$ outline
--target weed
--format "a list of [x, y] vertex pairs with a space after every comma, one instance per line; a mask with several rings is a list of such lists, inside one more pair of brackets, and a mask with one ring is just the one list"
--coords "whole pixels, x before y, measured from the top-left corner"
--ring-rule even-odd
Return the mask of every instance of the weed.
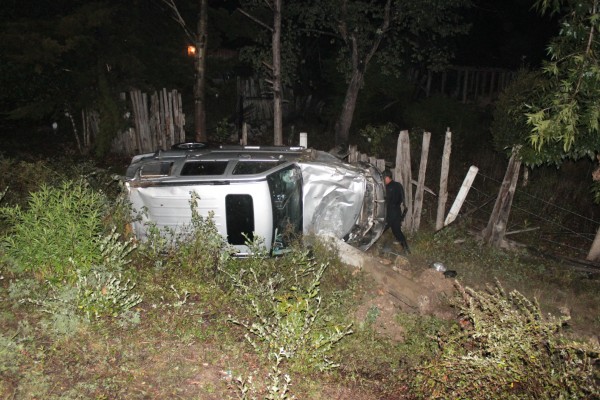
[[[338, 367], [330, 358], [334, 345], [351, 333], [350, 325], [325, 325], [321, 313], [322, 298], [320, 294], [320, 283], [328, 264], [318, 264], [308, 257], [307, 251], [295, 250], [278, 260], [280, 271], [288, 270], [286, 275], [280, 272], [274, 272], [270, 267], [258, 269], [252, 266], [257, 261], [251, 261], [243, 268], [236, 271], [223, 270], [242, 300], [249, 302], [253, 321], [230, 317], [231, 322], [244, 327], [248, 332], [245, 337], [258, 354], [266, 354], [272, 366], [267, 385], [270, 398], [277, 399], [287, 399], [291, 379], [282, 370], [284, 361], [291, 369], [325, 371]], [[259, 251], [250, 259], [259, 260], [263, 266], [273, 261], [264, 258], [264, 252]]]
[[6, 257], [14, 272], [33, 272], [39, 280], [49, 280], [56, 283], [65, 282], [73, 282], [77, 279], [76, 269], [81, 269], [87, 272], [95, 265], [102, 264], [102, 254], [99, 250], [98, 241], [103, 231], [102, 218], [107, 209], [107, 200], [102, 194], [92, 191], [84, 181], [78, 182], [65, 182], [58, 188], [44, 186], [37, 192], [31, 194], [27, 211], [17, 206], [0, 208], [0, 214], [13, 226], [11, 234], [4, 237], [3, 242]]
[[[79, 275], [78, 280], [75, 286], [77, 289], [77, 306], [84, 314], [88, 320], [94, 320], [105, 316], [118, 317], [128, 310], [131, 314], [131, 309], [142, 301], [142, 297], [138, 294], [131, 292], [136, 285], [129, 280], [123, 280], [121, 274], [116, 275], [111, 272], [99, 272], [95, 270], [86, 275]], [[133, 315], [128, 314], [128, 319], [132, 321]]]
[[599, 395], [597, 383], [594, 377], [594, 359], [598, 357], [599, 349], [565, 341], [560, 334], [560, 328], [569, 317], [543, 317], [538, 305], [515, 290], [507, 294], [498, 282], [495, 287], [488, 287], [487, 291], [480, 292], [457, 285], [460, 295], [457, 304], [460, 311], [460, 327], [439, 336], [440, 354], [424, 366], [416, 369], [417, 375], [412, 386], [419, 398], [459, 398], [482, 399], [491, 397], [508, 399], [519, 398], [593, 398]]
[[15, 373], [18, 369], [21, 362], [23, 345], [17, 342], [16, 339], [17, 334], [7, 336], [4, 334], [0, 333], [0, 375], [7, 372], [11, 373]]

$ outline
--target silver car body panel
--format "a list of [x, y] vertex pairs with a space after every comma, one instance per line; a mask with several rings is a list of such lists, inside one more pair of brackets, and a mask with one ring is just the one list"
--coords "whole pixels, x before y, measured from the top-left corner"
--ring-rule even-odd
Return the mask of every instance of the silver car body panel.
[[[241, 199], [240, 207], [246, 207], [253, 220], [243, 222], [252, 225], [254, 235], [262, 238], [268, 250], [276, 247], [282, 218], [301, 214], [301, 231], [305, 234], [311, 233], [333, 235], [363, 250], [368, 249], [381, 235], [385, 227], [385, 189], [381, 173], [368, 163], [352, 165], [324, 152], [295, 148], [230, 146], [211, 149], [174, 150], [134, 156], [127, 172], [126, 185], [135, 217], [133, 224], [134, 232], [138, 239], [146, 240], [152, 225], [164, 234], [180, 234], [188, 228], [192, 218], [191, 201], [193, 192], [197, 194], [195, 208], [203, 218], [211, 215], [220, 234], [231, 242], [236, 242], [228, 231], [228, 224], [236, 223], [235, 219], [245, 219], [245, 215], [227, 216], [237, 211], [238, 203], [227, 205], [227, 198]], [[185, 176], [185, 163], [206, 163], [223, 167], [217, 175]], [[261, 166], [261, 170], [238, 174], [237, 170], [250, 165], [246, 162]], [[233, 246], [242, 254], [248, 253], [248, 248], [238, 240]]]

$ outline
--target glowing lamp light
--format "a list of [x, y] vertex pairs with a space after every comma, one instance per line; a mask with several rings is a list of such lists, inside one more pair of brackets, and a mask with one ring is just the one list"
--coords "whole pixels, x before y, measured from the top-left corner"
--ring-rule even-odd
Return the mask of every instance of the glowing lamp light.
[[187, 55], [190, 56], [195, 56], [196, 54], [196, 47], [192, 45], [188, 45], [187, 50]]

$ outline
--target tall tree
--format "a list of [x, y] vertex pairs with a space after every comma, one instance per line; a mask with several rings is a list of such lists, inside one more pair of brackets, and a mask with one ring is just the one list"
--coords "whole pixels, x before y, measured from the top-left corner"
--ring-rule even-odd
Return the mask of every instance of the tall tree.
[[273, 70], [273, 84], [274, 110], [274, 145], [283, 145], [283, 131], [282, 88], [281, 65], [281, 49], [282, 7], [282, 0], [273, 0], [273, 33], [272, 38], [273, 60], [272, 70]]
[[246, 47], [244, 55], [247, 60], [251, 61], [257, 71], [264, 69], [269, 76], [266, 80], [272, 87], [273, 99], [273, 127], [274, 133], [273, 137], [274, 145], [283, 145], [283, 93], [282, 91], [284, 78], [282, 74], [282, 11], [283, 5], [282, 0], [265, 0], [259, 5], [252, 1], [248, 2], [244, 6], [249, 7], [260, 15], [265, 15], [264, 6], [272, 14], [273, 24], [271, 25], [262, 21], [258, 16], [245, 9], [240, 8], [239, 11], [253, 21], [266, 30], [271, 33], [270, 50], [272, 63], [266, 62], [266, 54], [265, 47], [260, 45], [260, 40], [254, 45]]
[[600, 110], [597, 105], [600, 100], [600, 42], [598, 37], [600, 26], [600, 9], [598, 0], [537, 0], [536, 5], [541, 12], [561, 15], [560, 33], [548, 46], [549, 61], [545, 63], [542, 70], [545, 80], [538, 101], [530, 105], [527, 115], [528, 123], [532, 128], [530, 139], [532, 145], [539, 150], [546, 146], [557, 142], [561, 144], [565, 153], [572, 152], [575, 143], [579, 142], [576, 147], [587, 149], [588, 154], [594, 154], [600, 151], [598, 138], [600, 122]]
[[[537, 0], [535, 4], [541, 13], [555, 15], [559, 20], [560, 30], [558, 36], [552, 39], [548, 47], [549, 60], [544, 63], [541, 71], [523, 73], [502, 96], [497, 108], [492, 129], [497, 147], [505, 148], [515, 144], [521, 145], [520, 156], [527, 164], [552, 163], [559, 167], [565, 159], [579, 159], [583, 157], [598, 158], [600, 151], [600, 110], [597, 105], [600, 100], [600, 68], [598, 31], [600, 27], [599, 0]], [[587, 259], [600, 260], [600, 228]], [[600, 170], [593, 173], [596, 201], [600, 201]]]
[[[562, 145], [562, 157], [580, 158], [584, 156], [596, 157], [600, 161], [600, 109], [597, 105], [600, 101], [600, 41], [598, 36], [600, 28], [600, 5], [598, 0], [539, 0], [535, 3], [541, 12], [560, 15], [560, 34], [552, 40], [548, 48], [550, 59], [542, 69], [544, 84], [539, 92], [537, 100], [530, 105], [526, 120], [531, 128], [530, 143], [537, 151], [540, 159], [547, 153], [546, 149]], [[600, 260], [600, 227], [587, 257], [590, 260]], [[600, 172], [598, 169], [593, 175], [595, 182], [594, 188], [596, 200], [600, 202]]]
[[193, 45], [194, 66], [195, 73], [194, 88], [195, 136], [197, 142], [207, 142], [206, 121], [206, 103], [205, 99], [206, 85], [206, 62], [208, 39], [208, 30], [207, 26], [208, 20], [208, 5], [207, 0], [199, 0], [199, 8], [196, 31], [191, 30], [182, 15], [174, 0], [161, 0], [170, 10], [172, 18], [177, 22]]
[[434, 70], [445, 67], [452, 55], [447, 39], [467, 31], [469, 26], [461, 21], [460, 11], [470, 5], [470, 0], [323, 0], [297, 0], [290, 2], [288, 7], [300, 27], [309, 34], [327, 38], [338, 50], [339, 66], [347, 78], [347, 87], [339, 116], [335, 125], [336, 144], [347, 144], [359, 92], [364, 83], [365, 74], [369, 65], [376, 59], [387, 73], [400, 74], [403, 68], [411, 64]]

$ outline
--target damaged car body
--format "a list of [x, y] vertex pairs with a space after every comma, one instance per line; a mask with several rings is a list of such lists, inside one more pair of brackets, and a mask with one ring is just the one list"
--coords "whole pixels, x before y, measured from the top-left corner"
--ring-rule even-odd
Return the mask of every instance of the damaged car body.
[[176, 145], [169, 150], [135, 156], [127, 170], [125, 183], [133, 210], [138, 215], [133, 224], [134, 233], [140, 241], [147, 239], [150, 225], [164, 232], [177, 233], [191, 224], [193, 207], [201, 217], [211, 216], [219, 233], [241, 254], [248, 254], [247, 241], [260, 237], [268, 251], [275, 255], [284, 251], [289, 234], [305, 234], [332, 235], [362, 250], [368, 249], [381, 235], [385, 228], [385, 187], [380, 170], [367, 163], [349, 164], [325, 152], [295, 147], [224, 146], [213, 147], [193, 143]]

